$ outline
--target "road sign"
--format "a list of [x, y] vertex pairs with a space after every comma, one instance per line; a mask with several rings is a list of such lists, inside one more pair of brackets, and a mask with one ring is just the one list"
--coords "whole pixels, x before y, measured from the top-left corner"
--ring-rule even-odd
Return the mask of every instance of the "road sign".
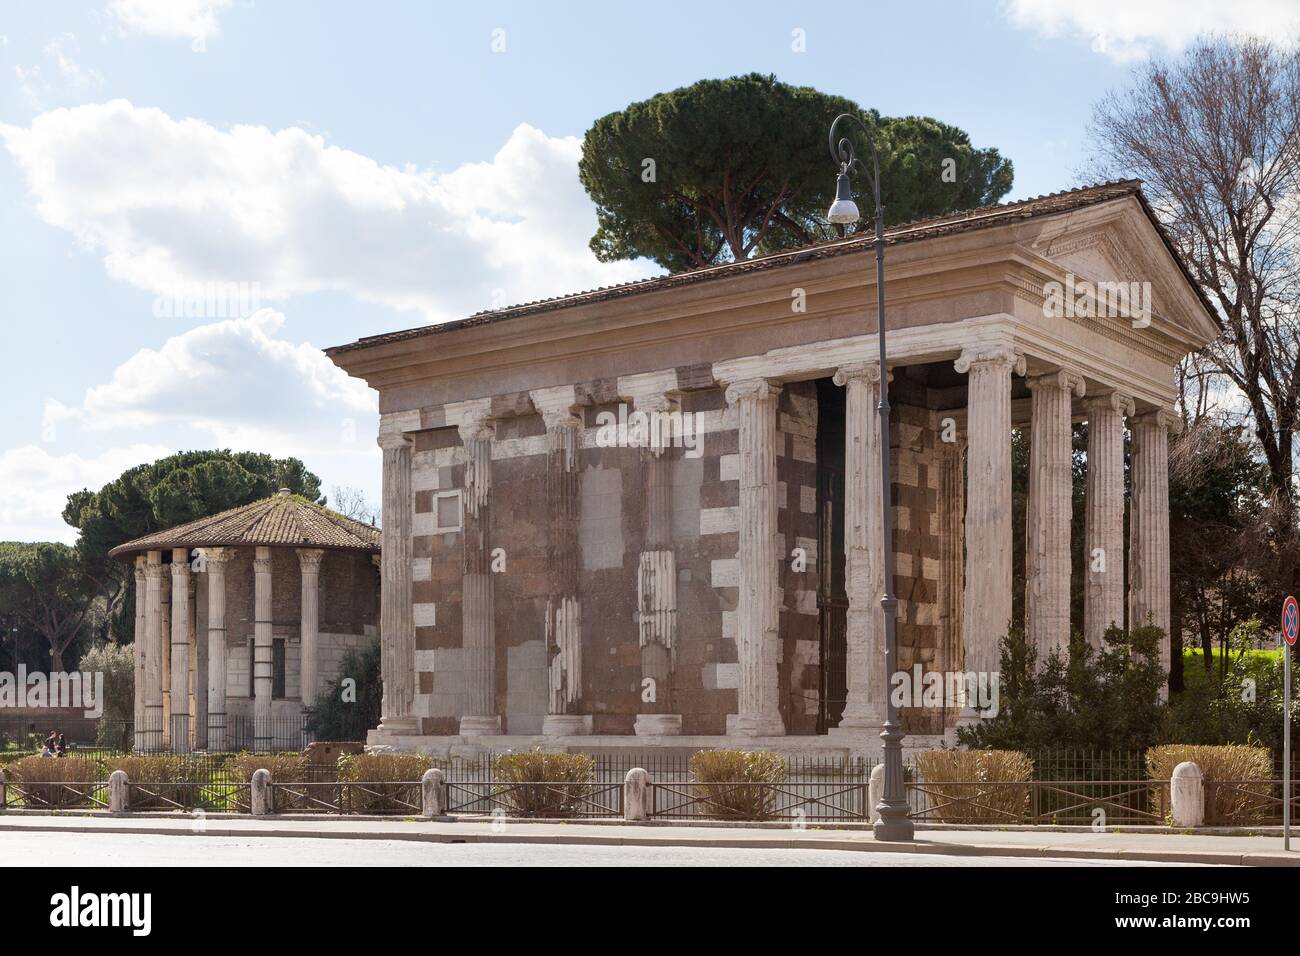
[[1288, 645], [1294, 646], [1300, 633], [1300, 606], [1294, 596], [1288, 596], [1283, 603], [1282, 616], [1282, 629], [1284, 638]]

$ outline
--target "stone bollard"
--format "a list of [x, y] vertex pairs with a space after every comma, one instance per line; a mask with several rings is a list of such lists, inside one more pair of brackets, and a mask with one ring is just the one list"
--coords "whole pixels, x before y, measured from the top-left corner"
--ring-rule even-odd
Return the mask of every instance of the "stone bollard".
[[422, 806], [423, 815], [430, 818], [444, 816], [447, 811], [446, 786], [442, 769], [431, 768], [425, 771], [421, 780]]
[[884, 780], [884, 764], [880, 763], [873, 767], [870, 774], [868, 787], [869, 821], [873, 824], [880, 819], [877, 808], [883, 796]]
[[626, 775], [623, 790], [623, 817], [625, 821], [644, 821], [648, 819], [649, 811], [650, 782], [647, 771], [641, 768], [632, 768]]
[[112, 772], [109, 779], [109, 809], [111, 813], [118, 814], [129, 812], [129, 782], [127, 773], [120, 769]]
[[1204, 826], [1205, 818], [1205, 789], [1202, 771], [1196, 763], [1185, 760], [1174, 768], [1171, 778], [1171, 809], [1174, 826], [1188, 828]]
[[272, 779], [270, 771], [265, 769], [258, 769], [251, 777], [251, 812], [255, 815], [266, 815], [273, 812], [273, 805], [271, 785]]

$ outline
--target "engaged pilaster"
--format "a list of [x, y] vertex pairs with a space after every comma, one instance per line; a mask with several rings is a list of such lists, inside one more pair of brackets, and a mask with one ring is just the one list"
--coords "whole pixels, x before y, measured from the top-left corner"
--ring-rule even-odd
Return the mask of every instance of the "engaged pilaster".
[[1026, 558], [1026, 613], [1028, 637], [1038, 651], [1038, 666], [1043, 666], [1053, 651], [1068, 659], [1070, 635], [1070, 536], [1072, 512], [1072, 398], [1084, 395], [1083, 377], [1063, 369], [1028, 379], [1032, 397], [1032, 412]]
[[682, 715], [673, 712], [673, 672], [676, 660], [677, 628], [676, 559], [672, 544], [672, 459], [669, 454], [674, 423], [681, 434], [683, 421], [676, 390], [676, 372], [658, 373], [626, 377], [619, 381], [620, 393], [632, 398], [635, 412], [646, 416], [650, 442], [641, 452], [644, 477], [644, 541], [638, 564], [637, 591], [637, 613], [642, 677], [640, 710], [634, 724], [634, 733], [641, 736], [680, 735], [682, 726]]
[[381, 432], [379, 440], [383, 458], [381, 553], [381, 661], [383, 696], [380, 730], [395, 736], [415, 734], [419, 723], [413, 714], [415, 689], [415, 634], [412, 575], [412, 544], [414, 504], [411, 473], [413, 444], [404, 432]]
[[463, 620], [463, 654], [465, 683], [464, 710], [459, 729], [462, 736], [500, 735], [501, 719], [496, 710], [495, 676], [495, 629], [490, 537], [490, 501], [494, 428], [491, 418], [481, 418], [460, 425], [465, 466], [464, 489]]
[[840, 723], [829, 732], [833, 736], [865, 736], [873, 743], [884, 722], [888, 684], [886, 669], [884, 618], [881, 601], [885, 591], [883, 544], [883, 511], [879, 412], [880, 388], [880, 367], [877, 362], [841, 367], [833, 377], [836, 384], [846, 388], [844, 528], [845, 537], [847, 610], [846, 649], [847, 700]]
[[1101, 648], [1106, 629], [1113, 624], [1122, 626], [1124, 619], [1124, 553], [1123, 535], [1125, 495], [1124, 478], [1124, 416], [1134, 414], [1133, 399], [1117, 392], [1087, 400], [1088, 436], [1084, 566], [1085, 570], [1084, 635], [1094, 649]]
[[[966, 581], [963, 612], [966, 670], [987, 675], [1000, 670], [999, 643], [1010, 625], [1012, 595], [1011, 374], [1024, 374], [1024, 357], [1009, 346], [966, 349], [955, 363], [957, 373], [968, 373], [968, 483], [965, 533], [966, 549]], [[967, 719], [977, 715], [968, 707], [963, 715]]]
[[739, 424], [740, 506], [739, 562], [740, 572], [737, 637], [739, 664], [738, 714], [728, 717], [728, 732], [741, 736], [774, 736], [786, 733], [779, 709], [778, 674], [779, 649], [778, 570], [776, 476], [776, 415], [780, 384], [762, 378], [734, 383], [726, 389], [726, 401], [737, 410]]
[[[1168, 477], [1168, 435], [1181, 424], [1171, 412], [1163, 409], [1137, 415], [1131, 419], [1132, 450], [1132, 494], [1130, 524], [1130, 629], [1152, 623], [1164, 632], [1160, 647], [1160, 662], [1163, 674], [1168, 675], [1170, 660], [1169, 626], [1170, 621], [1169, 504]], [[1168, 693], [1165, 685], [1161, 696]]]
[[578, 454], [583, 425], [572, 385], [532, 391], [532, 403], [542, 416], [547, 429], [548, 581], [545, 634], [549, 665], [548, 713], [543, 721], [543, 734], [559, 736], [591, 733], [592, 717], [580, 713], [582, 690], [582, 608], [579, 589], [578, 521], [579, 517]]

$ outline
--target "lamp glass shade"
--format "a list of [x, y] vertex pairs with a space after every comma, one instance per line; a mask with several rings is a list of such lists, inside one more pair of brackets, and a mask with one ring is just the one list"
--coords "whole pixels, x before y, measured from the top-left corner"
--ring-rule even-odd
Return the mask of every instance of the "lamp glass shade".
[[831, 223], [840, 224], [849, 224], [857, 222], [860, 218], [860, 212], [852, 194], [851, 185], [847, 173], [840, 173], [837, 178], [836, 197], [829, 210], [827, 218]]

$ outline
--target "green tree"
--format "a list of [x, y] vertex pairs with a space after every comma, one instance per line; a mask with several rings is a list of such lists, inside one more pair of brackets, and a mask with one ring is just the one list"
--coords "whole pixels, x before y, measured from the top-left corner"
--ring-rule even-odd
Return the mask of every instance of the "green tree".
[[998, 715], [958, 730], [958, 742], [972, 748], [1010, 749], [1030, 752], [1068, 748], [1138, 751], [1161, 742], [1169, 711], [1159, 698], [1164, 679], [1157, 652], [1164, 633], [1157, 627], [1143, 626], [1128, 632], [1116, 627], [1109, 628], [1099, 652], [1076, 634], [1067, 658], [1055, 652], [1040, 664], [1034, 646], [1019, 629], [1012, 631], [1001, 643]]
[[259, 500], [283, 488], [323, 504], [319, 479], [297, 458], [276, 458], [262, 453], [216, 450], [185, 452], [133, 467], [97, 491], [83, 490], [69, 496], [63, 514], [64, 520], [80, 532], [76, 550], [86, 573], [103, 582], [104, 613], [113, 634], [122, 642], [132, 637], [134, 626], [134, 579], [122, 563], [109, 558], [110, 549], [135, 538]]
[[359, 649], [352, 648], [345, 652], [341, 660], [337, 678], [321, 692], [312, 706], [306, 728], [319, 740], [344, 740], [363, 739], [366, 730], [379, 726], [382, 700], [381, 649], [378, 641], [374, 641]]
[[93, 619], [92, 612], [105, 583], [90, 573], [74, 548], [56, 542], [0, 542], [0, 617], [14, 621], [39, 635], [48, 645], [50, 672], [64, 671], [63, 655]]
[[[834, 193], [835, 175], [827, 144], [828, 126], [838, 113], [856, 113], [873, 131], [882, 166], [882, 198], [891, 224], [994, 203], [1011, 189], [1013, 166], [994, 149], [975, 149], [964, 131], [927, 117], [883, 118], [846, 98], [779, 82], [772, 76], [751, 74], [720, 80], [706, 80], [629, 105], [596, 121], [585, 136], [579, 178], [597, 205], [598, 229], [589, 246], [602, 261], [648, 257], [671, 271], [691, 269], [808, 243], [837, 234], [823, 219]], [[945, 160], [953, 160], [952, 177], [945, 177]], [[858, 154], [868, 156], [866, 145], [857, 143]]]
[[97, 643], [80, 658], [79, 670], [83, 673], [104, 675], [102, 714], [97, 726], [96, 743], [102, 747], [125, 751], [131, 749], [134, 711], [134, 647], [110, 643]]

